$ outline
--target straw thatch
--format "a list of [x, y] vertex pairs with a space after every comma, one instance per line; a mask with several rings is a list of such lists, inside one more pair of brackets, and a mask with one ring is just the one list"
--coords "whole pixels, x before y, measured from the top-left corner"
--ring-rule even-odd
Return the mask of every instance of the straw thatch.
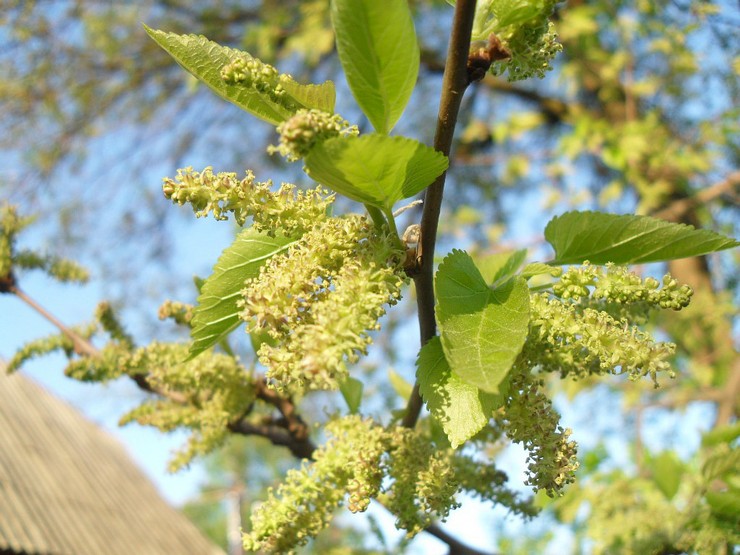
[[222, 552], [207, 541], [190, 521], [163, 500], [147, 477], [135, 466], [118, 442], [71, 407], [21, 375], [7, 376], [0, 361], [0, 553], [52, 555], [137, 555], [217, 554]]

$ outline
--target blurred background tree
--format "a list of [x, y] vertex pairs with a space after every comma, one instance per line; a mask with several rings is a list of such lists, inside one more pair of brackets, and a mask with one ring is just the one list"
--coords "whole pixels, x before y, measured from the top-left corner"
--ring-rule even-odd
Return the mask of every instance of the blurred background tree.
[[[126, 316], [151, 324], [153, 298], [175, 297], [191, 301], [196, 291], [185, 287], [193, 273], [205, 274], [219, 252], [183, 254], [179, 241], [194, 229], [213, 230], [170, 207], [160, 194], [159, 179], [184, 165], [240, 172], [249, 166], [259, 178], [303, 182], [296, 168], [266, 154], [255, 158], [255, 145], [275, 142], [271, 129], [214, 96], [183, 71], [145, 35], [140, 22], [168, 31], [203, 34], [219, 43], [241, 48], [306, 81], [336, 80], [338, 87], [338, 113], [366, 128], [340, 74], [325, 0], [220, 3], [144, 0], [133, 3], [4, 1], [0, 13], [0, 93], [1, 197], [40, 217], [43, 239], [62, 255], [72, 252], [91, 268], [106, 292], [123, 304]], [[548, 216], [572, 208], [644, 213], [737, 236], [740, 145], [740, 9], [731, 1], [567, 1], [559, 5], [555, 20], [564, 49], [545, 80], [510, 83], [489, 75], [469, 91], [464, 100], [448, 184], [440, 252], [453, 245], [484, 253], [530, 248], [530, 257], [547, 258], [539, 233]], [[736, 438], [740, 375], [737, 347], [738, 252], [670, 262], [667, 269], [696, 292], [691, 308], [658, 323], [663, 335], [677, 344], [677, 379], [659, 389], [614, 378], [606, 385], [553, 381], [557, 399], [581, 446], [581, 480], [565, 497], [549, 505], [540, 537], [534, 532], [522, 543], [503, 530], [497, 535], [500, 549], [511, 552], [549, 544], [556, 520], [568, 527], [574, 552], [675, 553], [707, 546], [730, 553], [733, 548], [713, 543], [711, 531], [735, 526], [739, 499], [715, 496], [726, 491], [729, 471], [706, 466]], [[451, 13], [446, 1], [413, 1], [422, 54], [420, 84], [398, 131], [431, 142]], [[255, 476], [249, 469], [280, 466], [281, 451], [255, 449], [240, 442], [222, 454], [209, 489], [242, 488], [247, 499], [256, 499], [273, 474]], [[413, 379], [413, 353], [400, 348], [410, 330], [402, 308], [393, 312], [387, 329], [395, 330], [375, 353], [369, 372], [392, 373], [397, 390]], [[381, 413], [400, 406], [395, 393], [378, 386], [366, 408]], [[195, 500], [188, 511], [207, 528], [226, 530], [217, 512], [198, 510]], [[135, 332], [151, 337], [153, 327], [144, 324]], [[714, 432], [700, 445], [699, 430]], [[660, 276], [664, 268], [644, 268]]]

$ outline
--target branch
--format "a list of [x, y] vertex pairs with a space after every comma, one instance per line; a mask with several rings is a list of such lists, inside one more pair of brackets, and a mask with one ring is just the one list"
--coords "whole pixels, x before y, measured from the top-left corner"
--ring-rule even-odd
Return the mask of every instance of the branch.
[[244, 418], [240, 420], [228, 425], [229, 431], [243, 435], [254, 435], [267, 438], [274, 445], [283, 446], [288, 448], [293, 456], [300, 460], [305, 459], [311, 459], [317, 446], [307, 438], [301, 440], [295, 437], [285, 425], [281, 422], [270, 421], [266, 423], [258, 424], [252, 423]]
[[494, 555], [467, 546], [440, 528], [435, 523], [424, 530], [449, 546], [448, 555]]
[[[452, 30], [443, 79], [439, 110], [434, 142], [435, 149], [449, 156], [462, 97], [470, 81], [467, 66], [476, 0], [459, 0], [456, 4]], [[422, 346], [436, 335], [436, 329], [433, 272], [434, 254], [438, 224], [446, 175], [446, 171], [436, 179], [426, 190], [421, 224], [420, 263], [414, 274], [421, 341]], [[417, 382], [408, 401], [406, 411], [402, 423], [405, 427], [414, 428], [423, 404]]]
[[736, 171], [729, 174], [725, 179], [710, 186], [689, 197], [681, 198], [676, 200], [664, 208], [654, 213], [653, 217], [659, 218], [671, 221], [675, 221], [695, 207], [713, 200], [727, 193], [734, 193], [740, 183], [740, 171]]
[[[309, 438], [309, 428], [297, 412], [292, 400], [281, 396], [267, 387], [266, 381], [262, 378], [256, 380], [257, 398], [277, 408], [281, 415], [281, 419], [275, 419], [263, 424], [253, 424], [244, 417], [227, 425], [230, 431], [244, 435], [255, 435], [267, 438], [275, 445], [285, 446], [299, 459], [310, 458], [316, 448]], [[18, 287], [14, 279], [10, 278], [3, 285], [3, 292], [13, 294], [39, 313], [44, 318], [59, 329], [61, 333], [71, 340], [76, 354], [94, 359], [101, 357], [101, 352], [91, 342], [63, 323]], [[180, 404], [186, 404], [189, 398], [178, 392], [166, 391], [153, 387], [144, 374], [129, 375], [139, 388], [146, 392], [155, 394]]]

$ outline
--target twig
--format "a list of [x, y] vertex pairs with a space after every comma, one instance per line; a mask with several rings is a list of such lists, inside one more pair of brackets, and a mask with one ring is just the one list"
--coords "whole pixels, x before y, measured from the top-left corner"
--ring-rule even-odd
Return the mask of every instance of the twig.
[[[456, 4], [450, 41], [443, 79], [439, 110], [434, 142], [435, 149], [449, 156], [462, 97], [469, 83], [467, 64], [470, 47], [470, 40], [476, 4], [475, 0], [459, 0]], [[421, 251], [422, 255], [418, 269], [414, 273], [421, 341], [422, 346], [436, 334], [433, 270], [434, 254], [438, 224], [446, 175], [446, 171], [436, 179], [426, 190], [421, 223]], [[414, 428], [423, 404], [417, 382], [408, 401], [406, 411], [402, 423], [405, 427]]]
[[7, 287], [7, 291], [13, 294], [27, 304], [58, 329], [73, 342], [74, 350], [78, 355], [96, 358], [100, 356], [100, 352], [88, 341], [72, 329], [66, 326], [51, 313], [24, 292], [16, 285], [11, 285]]
[[495, 555], [493, 554], [477, 550], [466, 545], [447, 533], [435, 524], [432, 524], [424, 530], [449, 546], [449, 555]]
[[736, 171], [729, 174], [725, 179], [710, 186], [689, 197], [681, 198], [676, 200], [666, 207], [654, 213], [654, 217], [672, 221], [678, 220], [682, 216], [694, 207], [708, 202], [726, 193], [732, 192], [740, 183], [740, 171]]

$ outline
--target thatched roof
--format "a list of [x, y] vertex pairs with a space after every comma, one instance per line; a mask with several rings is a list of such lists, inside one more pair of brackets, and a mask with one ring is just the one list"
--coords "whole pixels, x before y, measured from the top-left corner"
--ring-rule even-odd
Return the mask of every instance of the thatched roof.
[[71, 407], [22, 375], [7, 376], [0, 361], [0, 553], [15, 553], [48, 555], [123, 555], [216, 554], [222, 552], [207, 541], [187, 518], [166, 503], [149, 480], [134, 464], [118, 442]]

